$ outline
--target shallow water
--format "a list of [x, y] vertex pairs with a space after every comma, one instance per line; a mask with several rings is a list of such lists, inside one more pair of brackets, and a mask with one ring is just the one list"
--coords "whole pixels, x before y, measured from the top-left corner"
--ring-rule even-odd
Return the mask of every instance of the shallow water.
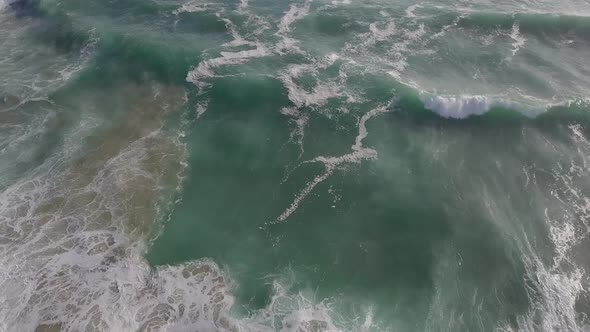
[[587, 268], [590, 225], [590, 29], [590, 5], [583, 1], [441, 1], [236, 1], [120, 0], [114, 1], [0, 0], [0, 331], [583, 331], [590, 328]]

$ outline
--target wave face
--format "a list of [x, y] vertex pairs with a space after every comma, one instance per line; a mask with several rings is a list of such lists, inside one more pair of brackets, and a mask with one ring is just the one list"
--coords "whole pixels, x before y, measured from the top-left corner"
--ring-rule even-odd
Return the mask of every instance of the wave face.
[[297, 332], [344, 331], [587, 331], [589, 326], [587, 249], [590, 231], [590, 61], [590, 4], [580, 0], [540, 1], [336, 1], [187, 0], [147, 1], [0, 0], [0, 331], [270, 331]]

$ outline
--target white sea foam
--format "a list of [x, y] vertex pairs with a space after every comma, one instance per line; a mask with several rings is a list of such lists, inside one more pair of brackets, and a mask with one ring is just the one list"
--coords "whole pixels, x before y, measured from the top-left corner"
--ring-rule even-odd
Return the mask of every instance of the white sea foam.
[[[2, 304], [0, 329], [8, 331], [23, 330], [35, 330], [39, 325], [59, 327], [63, 331], [99, 330], [112, 331], [184, 331], [189, 329], [199, 331], [293, 331], [316, 331], [318, 327], [326, 327], [333, 331], [339, 331], [330, 317], [330, 311], [325, 303], [313, 303], [300, 294], [289, 295], [280, 284], [275, 284], [275, 292], [269, 305], [249, 318], [238, 320], [228, 316], [234, 301], [229, 291], [231, 284], [214, 262], [201, 260], [174, 266], [165, 266], [152, 270], [141, 256], [143, 244], [124, 233], [127, 213], [117, 201], [118, 181], [127, 179], [129, 175], [144, 177], [145, 170], [127, 162], [134, 161], [122, 156], [122, 162], [112, 161], [117, 165], [112, 174], [119, 179], [112, 183], [109, 175], [103, 173], [104, 177], [95, 184], [108, 191], [89, 201], [90, 205], [76, 207], [69, 215], [34, 215], [36, 210], [42, 209], [51, 198], [45, 187], [46, 182], [39, 179], [11, 188], [2, 195], [2, 217], [14, 218], [16, 210], [21, 210], [27, 214], [3, 225], [3, 234], [19, 241], [18, 249], [2, 246], [3, 257], [0, 261], [0, 300]], [[114, 221], [104, 229], [96, 228], [98, 219], [105, 213], [100, 207], [104, 203]], [[66, 210], [82, 193], [67, 193], [71, 197], [65, 205]], [[133, 148], [123, 154], [131, 153], [133, 159], [138, 151]], [[130, 169], [122, 174], [120, 166]]]
[[272, 54], [262, 42], [247, 40], [241, 36], [236, 25], [230, 19], [222, 18], [233, 39], [229, 42], [222, 45], [223, 48], [248, 47], [253, 47], [255, 48], [237, 51], [221, 51], [219, 57], [201, 61], [197, 66], [187, 73], [186, 80], [194, 84], [203, 90], [208, 86], [207, 79], [218, 76], [215, 72], [216, 68], [229, 65], [235, 65], [244, 63], [253, 58], [263, 57]]
[[421, 23], [416, 30], [408, 30], [404, 31], [403, 36], [403, 41], [399, 43], [395, 43], [391, 50], [388, 51], [388, 54], [395, 60], [391, 64], [393, 71], [399, 75], [406, 69], [407, 65], [407, 60], [408, 54], [413, 53], [410, 50], [410, 46], [420, 41], [422, 37], [426, 32], [425, 27], [423, 23]]
[[424, 107], [446, 118], [466, 118], [473, 115], [480, 115], [489, 111], [493, 104], [492, 100], [485, 96], [428, 96], [430, 97], [423, 97]]
[[294, 4], [290, 5], [289, 10], [285, 12], [278, 25], [278, 33], [286, 33], [291, 32], [291, 25], [295, 22], [302, 19], [309, 14], [311, 4], [312, 0], [305, 0], [303, 4], [300, 6]]
[[303, 142], [304, 140], [305, 128], [309, 119], [309, 116], [303, 113], [298, 109], [293, 107], [281, 108], [281, 113], [289, 117], [295, 128], [290, 133], [289, 143], [295, 141], [298, 145], [300, 149], [298, 160], [303, 156], [304, 150]]
[[200, 62], [197, 67], [190, 71], [187, 75], [186, 80], [202, 88], [207, 87], [206, 79], [217, 76], [213, 70], [221, 66], [241, 64], [253, 58], [261, 57], [269, 55], [269, 52], [263, 44], [258, 43], [255, 44], [256, 48], [234, 52], [220, 52], [220, 57], [207, 60]]
[[281, 75], [281, 80], [287, 89], [289, 98], [294, 105], [298, 107], [311, 106], [319, 106], [323, 105], [331, 98], [341, 96], [342, 88], [336, 84], [332, 83], [318, 85], [314, 87], [312, 91], [308, 91], [295, 83], [292, 76], [286, 74]]
[[[217, 15], [224, 22], [232, 37], [232, 41], [225, 43], [221, 45], [223, 49], [248, 48], [236, 51], [221, 51], [220, 56], [202, 61], [194, 68], [187, 73], [186, 81], [192, 83], [200, 88], [199, 94], [203, 95], [209, 86], [208, 79], [215, 77], [222, 77], [225, 75], [219, 75], [215, 72], [219, 67], [243, 64], [254, 58], [262, 57], [272, 54], [262, 42], [248, 40], [239, 33], [238, 28], [229, 18], [221, 18], [219, 12]], [[198, 104], [196, 110], [197, 118], [201, 117], [207, 109], [208, 104], [208, 100], [204, 99]], [[248, 14], [248, 1], [240, 3], [239, 12], [242, 14]], [[249, 15], [249, 20], [266, 23], [263, 19], [255, 15]], [[263, 24], [257, 32], [258, 34], [266, 28]]]
[[197, 118], [199, 118], [206, 112], [208, 105], [208, 101], [203, 101], [199, 103], [198, 102], [196, 111], [197, 115]]
[[515, 22], [512, 27], [511, 30], [510, 36], [513, 41], [512, 46], [512, 56], [515, 56], [518, 51], [524, 46], [526, 42], [526, 38], [521, 35], [520, 33], [519, 24]]
[[245, 39], [239, 34], [238, 29], [238, 28], [231, 20], [226, 18], [222, 18], [226, 27], [230, 32], [233, 39], [230, 42], [222, 44], [222, 46], [236, 46], [249, 45], [254, 46], [257, 44], [254, 42], [252, 42]]
[[385, 71], [398, 79], [402, 80], [402, 74], [408, 65], [407, 60], [408, 56], [419, 54], [430, 54], [432, 51], [427, 52], [419, 48], [424, 43], [423, 36], [427, 33], [424, 23], [418, 23], [415, 29], [404, 28], [397, 26], [393, 20], [387, 18], [386, 22], [378, 21], [370, 23], [368, 27], [368, 32], [360, 34], [351, 42], [347, 42], [343, 50], [345, 56], [365, 65], [372, 70], [381, 72]]
[[452, 21], [451, 23], [442, 27], [440, 31], [430, 36], [430, 39], [437, 39], [445, 35], [447, 32], [452, 30], [457, 27], [457, 26], [461, 20], [462, 19], [469, 15], [465, 13], [463, 13]]
[[553, 176], [553, 181], [549, 185], [532, 182], [534, 186], [542, 185], [538, 192], [543, 192], [549, 187], [548, 193], [539, 204], [544, 208], [544, 220], [548, 228], [549, 237], [554, 253], [552, 261], [548, 262], [540, 257], [534, 243], [524, 233], [523, 252], [527, 281], [531, 286], [526, 288], [531, 305], [527, 313], [517, 318], [519, 329], [525, 331], [548, 330], [571, 331], [585, 331], [585, 327], [580, 325], [580, 319], [577, 301], [586, 292], [587, 280], [586, 272], [578, 262], [578, 254], [584, 256], [586, 252], [583, 245], [590, 234], [590, 198], [585, 196], [586, 190], [590, 184], [587, 180], [590, 170], [588, 166], [590, 149], [590, 142], [581, 130], [581, 125], [573, 124], [568, 127], [570, 139], [568, 143], [550, 142], [541, 134], [530, 134], [530, 139], [540, 140], [537, 147], [558, 161], [553, 169], [542, 169], [533, 166], [526, 172], [531, 173], [537, 172]]
[[273, 224], [284, 222], [291, 214], [295, 212], [303, 201], [314, 189], [317, 185], [329, 178], [338, 167], [344, 164], [359, 163], [364, 160], [372, 160], [376, 159], [378, 155], [376, 150], [362, 146], [362, 141], [368, 134], [366, 127], [366, 122], [370, 119], [389, 110], [387, 106], [380, 106], [363, 115], [360, 119], [358, 125], [358, 134], [355, 139], [355, 143], [351, 147], [352, 152], [339, 156], [330, 157], [320, 156], [310, 160], [302, 162], [302, 164], [313, 163], [322, 163], [324, 166], [324, 172], [318, 175], [308, 182], [305, 186], [295, 197], [290, 206], [279, 215], [272, 223]]
[[195, 0], [197, 1], [189, 1], [185, 3], [179, 8], [172, 12], [176, 15], [183, 13], [190, 13], [203, 12], [209, 10], [211, 6], [211, 4], [200, 0]]
[[[144, 165], [159, 142], [158, 133], [153, 131], [143, 138], [132, 143], [119, 154], [107, 161], [103, 169], [87, 179], [82, 175], [45, 173], [11, 186], [0, 197], [0, 210], [3, 232], [0, 287], [3, 291], [0, 300], [3, 305], [0, 314], [4, 330], [33, 330], [40, 324], [61, 326], [64, 331], [85, 330], [92, 327], [105, 330], [139, 330], [143, 324], [158, 318], [154, 316], [161, 302], [166, 311], [168, 306], [159, 298], [161, 289], [156, 288], [147, 265], [139, 255], [143, 246], [134, 239], [141, 230], [141, 215], [128, 204], [135, 199], [125, 193], [139, 182], [143, 182], [147, 196], [158, 191], [160, 174], [154, 174]], [[145, 320], [139, 316], [144, 309]], [[119, 251], [126, 247], [126, 255]]]
[[383, 29], [379, 29], [376, 22], [374, 22], [369, 25], [369, 30], [371, 31], [373, 38], [374, 36], [375, 41], [378, 41], [387, 40], [388, 38], [396, 33], [396, 27], [394, 22], [390, 20], [387, 24]]
[[293, 39], [290, 35], [292, 28], [292, 24], [308, 15], [310, 10], [312, 0], [305, 0], [303, 4], [299, 5], [292, 4], [289, 9], [283, 16], [278, 24], [278, 30], [276, 33], [277, 36], [281, 37], [281, 41], [276, 45], [276, 52], [280, 54], [290, 53], [288, 52], [302, 53], [301, 49], [298, 46], [299, 41]]
[[[356, 98], [350, 91], [346, 91], [344, 87], [347, 79], [346, 75], [340, 67], [339, 77], [325, 80], [319, 78], [320, 72], [335, 64], [337, 60], [349, 61], [335, 54], [331, 53], [323, 58], [307, 64], [303, 64], [291, 65], [278, 76], [288, 91], [288, 96], [291, 102], [298, 108], [311, 106], [314, 107], [325, 105], [330, 99], [340, 97], [345, 97], [349, 102], [353, 102]], [[294, 81], [304, 74], [308, 74], [313, 76], [316, 80], [316, 84], [310, 89], [303, 88]]]
[[526, 315], [517, 317], [518, 326], [520, 330], [529, 331], [534, 331], [538, 330], [547, 331], [555, 330], [564, 331], [581, 331], [583, 330], [578, 323], [576, 307], [576, 302], [579, 296], [584, 290], [583, 284], [584, 274], [583, 270], [577, 268], [570, 272], [562, 270], [556, 267], [546, 267], [540, 258], [533, 251], [525, 254], [524, 262], [528, 281], [534, 284], [534, 287], [528, 287], [527, 291], [531, 305], [529, 311]]
[[406, 17], [411, 18], [415, 18], [417, 17], [415, 13], [415, 11], [416, 9], [421, 7], [421, 5], [417, 4], [415, 4], [410, 6], [405, 10], [406, 16]]
[[342, 95], [342, 87], [332, 82], [324, 84], [318, 85], [310, 92], [294, 83], [292, 77], [288, 76], [283, 76], [282, 80], [288, 90], [289, 99], [298, 107], [311, 106], [313, 105], [318, 106], [324, 105], [328, 100]]
[[549, 225], [549, 231], [553, 244], [554, 242], [556, 255], [554, 261], [554, 266], [558, 267], [564, 262], [568, 260], [572, 250], [584, 239], [590, 234], [590, 198], [585, 195], [584, 185], [590, 185], [585, 179], [590, 171], [589, 163], [590, 143], [583, 133], [579, 124], [571, 124], [568, 128], [572, 134], [570, 136], [575, 148], [575, 153], [574, 157], [570, 157], [569, 165], [560, 163], [552, 173], [560, 188], [550, 192], [554, 198], [568, 207], [558, 218], [549, 216], [546, 211], [545, 218]]
[[[270, 25], [268, 21], [262, 16], [255, 13], [250, 6], [250, 0], [240, 0], [236, 11], [238, 14], [243, 15], [247, 17], [246, 21], [244, 24], [248, 29], [248, 34], [251, 35], [259, 36], [266, 30], [270, 29]], [[224, 11], [221, 11], [219, 14]]]
[[238, 7], [238, 11], [243, 13], [244, 12], [246, 11], [249, 5], [249, 0], [240, 0], [239, 6]]

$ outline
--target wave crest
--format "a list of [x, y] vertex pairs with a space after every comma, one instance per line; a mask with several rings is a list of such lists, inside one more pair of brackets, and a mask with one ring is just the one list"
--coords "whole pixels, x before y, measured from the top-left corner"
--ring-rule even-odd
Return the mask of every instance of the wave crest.
[[481, 115], [489, 111], [494, 108], [500, 108], [513, 109], [526, 116], [533, 117], [543, 112], [547, 108], [525, 105], [527, 104], [481, 95], [460, 95], [454, 96], [428, 95], [420, 97], [423, 103], [425, 108], [436, 113], [445, 118], [462, 119], [472, 116]]

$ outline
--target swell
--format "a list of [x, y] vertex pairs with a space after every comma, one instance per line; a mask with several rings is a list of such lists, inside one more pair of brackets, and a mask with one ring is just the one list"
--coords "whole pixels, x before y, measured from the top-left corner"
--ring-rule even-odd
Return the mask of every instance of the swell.
[[450, 121], [473, 121], [496, 120], [519, 123], [525, 121], [541, 122], [545, 123], [552, 122], [568, 123], [572, 121], [590, 125], [590, 102], [585, 99], [576, 99], [553, 104], [548, 102], [544, 104], [540, 102], [530, 104], [505, 97], [477, 95], [435, 95], [406, 88], [398, 89], [401, 93], [398, 100], [398, 108], [400, 112], [424, 118], [440, 118]]
[[[146, 232], [158, 211], [142, 211], [144, 200], [152, 203], [169, 194], [157, 192], [158, 183], [161, 169], [173, 168], [181, 157], [168, 155], [177, 147], [173, 138], [140, 130], [138, 123], [146, 125], [145, 117], [161, 120], [164, 107], [147, 113], [152, 90], [137, 93], [141, 106], [133, 109], [125, 125], [100, 133], [99, 137], [108, 137], [106, 148], [95, 148], [101, 145], [101, 139], [89, 138], [92, 153], [98, 151], [103, 158], [89, 157], [79, 158], [72, 162], [73, 173], [84, 169], [82, 174], [67, 177], [62, 184], [48, 186], [41, 194], [48, 196], [59, 192], [56, 202], [42, 197], [33, 209], [26, 210], [26, 195], [34, 181], [8, 191], [4, 197], [18, 201], [7, 210], [21, 207], [32, 215], [14, 222], [16, 229], [40, 225], [44, 231], [60, 231], [60, 226], [69, 229], [65, 237], [47, 234], [55, 242], [68, 249], [75, 242], [73, 253], [60, 251], [50, 263], [57, 263], [55, 269], [45, 268], [38, 274], [29, 274], [41, 291], [36, 294], [19, 295], [27, 302], [22, 310], [14, 309], [21, 321], [39, 322], [62, 327], [67, 330], [79, 330], [94, 325], [114, 330], [157, 329], [176, 323], [179, 328], [190, 326], [198, 330], [228, 329], [241, 325], [225, 316], [232, 304], [228, 283], [214, 263], [199, 261], [176, 267], [164, 266], [151, 271], [141, 256], [143, 247], [129, 255], [122, 252], [131, 245], [139, 246], [133, 236]], [[54, 99], [66, 103], [76, 89], [111, 86], [114, 80], [127, 80], [144, 83], [147, 76], [167, 83], [183, 83], [188, 67], [199, 61], [191, 50], [171, 47], [166, 42], [126, 36], [121, 32], [99, 32], [101, 42], [92, 62], [69, 87], [54, 94]], [[492, 120], [510, 124], [526, 121], [556, 124], [572, 121], [588, 123], [587, 104], [579, 103], [533, 108], [539, 115], [533, 120], [529, 120], [531, 110], [521, 103], [490, 96], [434, 96], [410, 92], [401, 98], [397, 107], [419, 120], [447, 121], [460, 124]], [[44, 16], [65, 22], [53, 26], [48, 42], [61, 51], [76, 53], [82, 48], [77, 36], [85, 30], [64, 16], [43, 11]], [[324, 164], [327, 170], [344, 163], [373, 158], [372, 150], [362, 146], [366, 134], [365, 121], [379, 111], [364, 116], [359, 123], [359, 132], [351, 153], [336, 159], [321, 157], [314, 160]], [[36, 252], [31, 256], [21, 250], [20, 257], [31, 257], [42, 261], [56, 249], [51, 247], [36, 248], [34, 243], [25, 248]], [[309, 324], [295, 311], [283, 315], [313, 330], [320, 330], [322, 325], [332, 327], [330, 322]], [[250, 330], [271, 330], [268, 325], [276, 327], [273, 315], [274, 300], [268, 308], [273, 323], [259, 323]], [[56, 290], [74, 299], [52, 298], [56, 291], [44, 287], [51, 282], [63, 283]], [[74, 300], [79, 300], [91, 319], [84, 318], [77, 308], [68, 307]], [[91, 103], [96, 105], [114, 97], [115, 93], [102, 95]], [[69, 221], [80, 216], [79, 210], [89, 224], [79, 223], [69, 226]], [[84, 300], [91, 296], [98, 298], [98, 310]], [[117, 91], [125, 98], [133, 94], [134, 87]], [[12, 277], [6, 285], [19, 287], [18, 280]], [[165, 156], [165, 160], [157, 163], [149, 155]], [[99, 283], [100, 287], [88, 287], [87, 280]], [[164, 90], [159, 96], [174, 96], [173, 92]], [[80, 278], [81, 282], [68, 279], [70, 274]], [[103, 206], [95, 211], [87, 210], [98, 204]], [[156, 132], [159, 122], [148, 126]], [[115, 224], [117, 231], [113, 236], [112, 226], [103, 224]], [[11, 267], [17, 266], [14, 261], [8, 261]], [[107, 168], [99, 168], [106, 161]], [[123, 132], [125, 137], [116, 137]]]

